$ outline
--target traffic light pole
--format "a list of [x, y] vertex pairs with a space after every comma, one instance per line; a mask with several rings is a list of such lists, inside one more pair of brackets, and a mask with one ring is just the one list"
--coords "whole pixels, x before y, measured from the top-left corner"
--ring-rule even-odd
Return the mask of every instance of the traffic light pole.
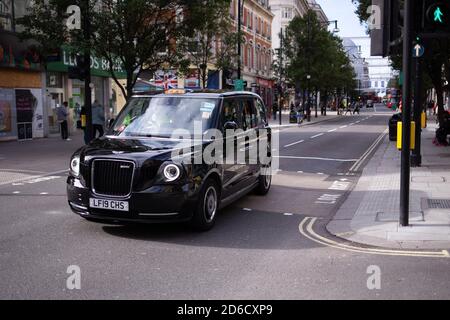
[[92, 112], [91, 89], [91, 77], [90, 58], [91, 54], [90, 49], [90, 29], [89, 0], [85, 0], [84, 25], [83, 31], [85, 40], [88, 45], [86, 47], [84, 53], [84, 62], [85, 84], [84, 105], [86, 112], [86, 140], [90, 142], [93, 140], [94, 135], [92, 121]]
[[410, 157], [411, 135], [411, 88], [412, 54], [412, 28], [413, 4], [414, 0], [405, 0], [404, 28], [403, 43], [403, 70], [404, 74], [403, 95], [402, 126], [402, 140], [401, 163], [400, 199], [400, 226], [409, 226], [410, 190]]
[[279, 65], [280, 71], [280, 88], [279, 95], [280, 93], [279, 113], [279, 124], [282, 125], [282, 110], [284, 94], [283, 89], [283, 78], [284, 74], [283, 59], [283, 47], [284, 43], [283, 38], [283, 29], [281, 29], [280, 34], [280, 46], [279, 55], [280, 67]]
[[421, 124], [421, 117], [423, 109], [422, 106], [422, 62], [421, 58], [415, 58], [415, 64], [416, 68], [415, 75], [414, 101], [414, 120], [416, 124], [415, 133], [415, 148], [412, 153], [411, 162], [412, 167], [420, 167], [422, 163], [421, 148], [421, 135], [422, 131]]

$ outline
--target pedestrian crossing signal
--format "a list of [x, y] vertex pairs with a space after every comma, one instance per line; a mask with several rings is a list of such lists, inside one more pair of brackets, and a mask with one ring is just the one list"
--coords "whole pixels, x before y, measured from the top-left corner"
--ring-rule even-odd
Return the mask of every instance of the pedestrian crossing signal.
[[425, 8], [425, 19], [424, 23], [426, 31], [436, 32], [443, 31], [450, 32], [450, 5], [441, 1], [428, 1], [427, 5]]

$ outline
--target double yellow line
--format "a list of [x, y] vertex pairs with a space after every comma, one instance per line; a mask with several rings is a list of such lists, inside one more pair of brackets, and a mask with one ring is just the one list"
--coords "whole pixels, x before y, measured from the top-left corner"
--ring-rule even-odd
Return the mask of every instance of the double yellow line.
[[447, 250], [427, 251], [422, 251], [418, 250], [414, 251], [403, 250], [385, 249], [366, 248], [354, 246], [348, 244], [340, 243], [330, 239], [324, 237], [316, 233], [313, 229], [314, 225], [318, 218], [309, 217], [305, 217], [299, 225], [299, 230], [302, 235], [314, 242], [321, 244], [321, 245], [347, 251], [359, 253], [379, 255], [397, 256], [420, 257], [443, 258], [450, 258], [449, 252]]
[[356, 172], [360, 169], [362, 165], [365, 161], [370, 155], [377, 147], [382, 140], [383, 140], [385, 136], [388, 132], [388, 129], [386, 129], [375, 141], [369, 148], [361, 157], [350, 169], [349, 171], [352, 172]]

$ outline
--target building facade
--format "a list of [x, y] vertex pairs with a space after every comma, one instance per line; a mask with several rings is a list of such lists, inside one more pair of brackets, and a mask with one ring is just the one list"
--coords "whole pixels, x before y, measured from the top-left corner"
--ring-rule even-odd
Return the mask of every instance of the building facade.
[[270, 0], [270, 6], [271, 10], [274, 15], [272, 33], [272, 47], [274, 50], [280, 48], [280, 31], [284, 32], [292, 19], [298, 16], [303, 17], [310, 8], [307, 0]]
[[[250, 90], [260, 95], [267, 105], [272, 105], [273, 101], [274, 84], [272, 78], [272, 63], [273, 59], [272, 42], [272, 24], [274, 16], [270, 9], [268, 0], [248, 0], [240, 2], [243, 3], [242, 18], [242, 30], [245, 42], [241, 44], [242, 60], [242, 78], [247, 84], [246, 90]], [[238, 0], [232, 0], [230, 10], [230, 15], [234, 22], [234, 27], [237, 28], [238, 16]]]

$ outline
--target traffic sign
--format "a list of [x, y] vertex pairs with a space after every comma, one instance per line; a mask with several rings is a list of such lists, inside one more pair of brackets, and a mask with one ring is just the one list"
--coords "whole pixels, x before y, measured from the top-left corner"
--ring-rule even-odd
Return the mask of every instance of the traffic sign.
[[413, 57], [415, 58], [419, 58], [423, 56], [425, 52], [425, 48], [421, 45], [420, 44], [416, 44], [413, 48]]
[[234, 90], [237, 91], [243, 91], [244, 89], [244, 81], [240, 79], [234, 81]]

